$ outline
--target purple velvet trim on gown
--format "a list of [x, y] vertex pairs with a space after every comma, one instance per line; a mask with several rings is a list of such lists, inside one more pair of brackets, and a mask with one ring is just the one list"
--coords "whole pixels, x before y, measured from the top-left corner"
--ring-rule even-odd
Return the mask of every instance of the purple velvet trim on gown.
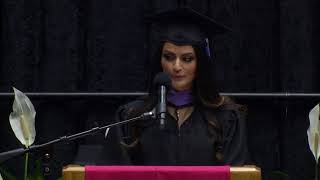
[[191, 90], [181, 91], [170, 90], [168, 93], [167, 99], [168, 103], [169, 103], [176, 107], [182, 107], [187, 106], [193, 104], [194, 98]]

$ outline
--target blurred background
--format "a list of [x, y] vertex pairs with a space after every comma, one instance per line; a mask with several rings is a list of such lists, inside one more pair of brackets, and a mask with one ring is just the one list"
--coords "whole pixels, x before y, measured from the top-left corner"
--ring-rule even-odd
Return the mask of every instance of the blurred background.
[[[66, 93], [87, 92], [146, 92], [146, 80], [153, 78], [146, 73], [151, 62], [150, 53], [152, 46], [150, 39], [150, 28], [142, 21], [145, 15], [162, 10], [173, 9], [180, 6], [187, 6], [207, 15], [230, 27], [233, 31], [211, 39], [215, 58], [217, 77], [221, 91], [225, 93], [320, 93], [320, 47], [318, 43], [320, 39], [320, 27], [319, 14], [320, 0], [191, 0], [97, 0], [93, 1], [83, 0], [0, 0], [0, 94], [0, 152], [22, 147], [12, 132], [8, 118], [12, 109], [13, 95], [5, 93], [13, 93], [12, 86], [24, 92], [62, 92]], [[248, 128], [249, 146], [253, 164], [261, 167], [264, 179], [276, 179], [271, 176], [274, 171], [281, 171], [288, 174], [294, 180], [310, 179], [314, 177], [315, 162], [308, 146], [306, 131], [309, 125], [308, 112], [319, 102], [320, 97], [250, 97], [234, 96], [237, 102], [248, 106]], [[75, 97], [65, 96], [34, 96], [30, 97], [37, 111], [36, 120], [37, 135], [35, 145], [66, 135], [70, 135], [96, 126], [100, 126], [113, 122], [115, 112], [118, 106], [136, 98], [135, 96], [79, 96]], [[103, 133], [73, 142], [58, 144], [31, 154], [30, 172], [34, 167], [35, 161], [39, 161], [41, 166], [51, 168], [46, 179], [55, 179], [61, 176], [61, 167], [74, 162], [80, 145], [104, 145], [100, 150], [105, 155], [104, 164], [122, 164], [121, 154], [116, 139], [112, 137], [113, 131], [106, 141]], [[23, 173], [24, 157], [17, 157], [4, 162], [0, 166], [20, 177]], [[50, 160], [42, 159], [45, 153], [50, 153]]]

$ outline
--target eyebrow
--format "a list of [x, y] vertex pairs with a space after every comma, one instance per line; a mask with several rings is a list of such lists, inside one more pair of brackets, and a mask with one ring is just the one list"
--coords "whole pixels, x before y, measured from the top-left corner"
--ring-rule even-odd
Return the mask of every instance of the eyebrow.
[[194, 53], [186, 53], [181, 55], [185, 56], [190, 55], [194, 56]]
[[170, 53], [175, 54], [175, 53], [168, 50], [163, 50], [163, 53]]

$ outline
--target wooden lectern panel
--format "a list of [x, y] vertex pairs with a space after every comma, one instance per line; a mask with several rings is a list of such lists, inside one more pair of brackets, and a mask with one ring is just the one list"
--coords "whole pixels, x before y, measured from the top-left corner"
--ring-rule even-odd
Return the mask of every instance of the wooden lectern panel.
[[[232, 167], [230, 168], [231, 174], [231, 180], [261, 180], [261, 173], [260, 168], [258, 168], [255, 166], [246, 166], [242, 167]], [[85, 180], [85, 168], [82, 166], [74, 165], [70, 165], [63, 168], [63, 180]]]
[[242, 167], [232, 167], [230, 168], [231, 176], [231, 180], [261, 180], [261, 172], [260, 168], [259, 168], [255, 166], [246, 166]]
[[69, 165], [63, 168], [62, 177], [63, 180], [85, 180], [85, 167], [76, 165]]

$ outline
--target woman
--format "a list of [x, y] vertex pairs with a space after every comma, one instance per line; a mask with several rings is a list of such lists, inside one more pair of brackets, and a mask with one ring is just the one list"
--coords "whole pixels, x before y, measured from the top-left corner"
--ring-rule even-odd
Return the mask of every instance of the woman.
[[[213, 68], [213, 61], [211, 55], [207, 38], [208, 34], [202, 30], [205, 28], [216, 34], [227, 29], [227, 28], [200, 14], [190, 9], [185, 8], [156, 14], [150, 18], [154, 26], [154, 30], [157, 32], [156, 41], [159, 45], [154, 56], [154, 65], [152, 69], [153, 75], [162, 71], [168, 73], [171, 78], [171, 87], [167, 96], [167, 112], [164, 129], [159, 129], [159, 123], [157, 120], [147, 119], [133, 123], [127, 126], [120, 132], [123, 140], [121, 143], [130, 159], [131, 163], [143, 165], [218, 165], [222, 164], [239, 165], [245, 164], [247, 157], [246, 134], [244, 117], [242, 111], [242, 106], [236, 104], [226, 97], [220, 96], [215, 86]], [[122, 120], [137, 116], [145, 112], [151, 111], [156, 106], [154, 88], [150, 87], [148, 96], [121, 107], [118, 112], [118, 119]], [[188, 19], [187, 24], [184, 19]]]

